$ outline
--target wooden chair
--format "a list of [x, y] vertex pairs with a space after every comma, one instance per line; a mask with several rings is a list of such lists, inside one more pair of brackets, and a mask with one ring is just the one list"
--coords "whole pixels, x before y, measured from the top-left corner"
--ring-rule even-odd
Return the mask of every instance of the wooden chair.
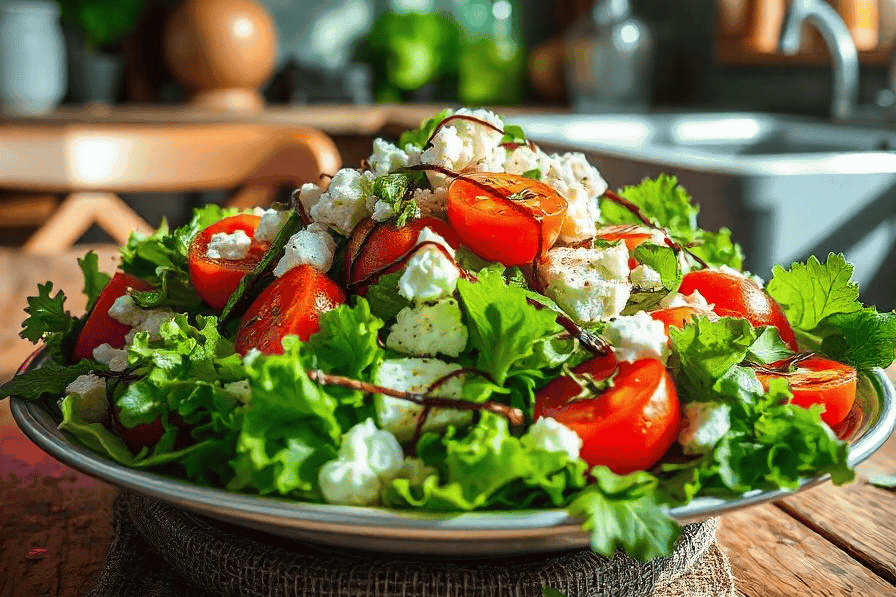
[[[79, 123], [26, 122], [0, 125], [0, 190], [30, 193], [0, 199], [0, 226], [20, 226], [36, 219], [41, 227], [23, 245], [24, 252], [50, 254], [69, 248], [95, 223], [119, 243], [125, 243], [131, 231], [149, 232], [152, 228], [117, 195], [126, 192], [187, 192], [220, 189], [235, 189], [227, 205], [244, 208], [269, 205], [283, 187], [295, 187], [310, 181], [318, 181], [321, 174], [333, 174], [342, 164], [333, 140], [316, 129], [284, 125], [229, 123], [212, 124], [118, 123]], [[64, 197], [57, 204], [56, 195]]]

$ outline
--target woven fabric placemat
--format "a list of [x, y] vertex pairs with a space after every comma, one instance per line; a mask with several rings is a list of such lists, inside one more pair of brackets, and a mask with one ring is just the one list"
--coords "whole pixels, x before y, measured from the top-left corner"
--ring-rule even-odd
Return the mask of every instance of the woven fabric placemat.
[[115, 502], [115, 531], [104, 571], [91, 597], [540, 597], [545, 586], [554, 588], [571, 597], [731, 597], [737, 594], [727, 558], [715, 542], [717, 519], [687, 525], [672, 557], [641, 563], [619, 554], [612, 558], [601, 557], [587, 550], [490, 560], [413, 559], [401, 556], [323, 547], [249, 531], [193, 515], [162, 502], [124, 491]]

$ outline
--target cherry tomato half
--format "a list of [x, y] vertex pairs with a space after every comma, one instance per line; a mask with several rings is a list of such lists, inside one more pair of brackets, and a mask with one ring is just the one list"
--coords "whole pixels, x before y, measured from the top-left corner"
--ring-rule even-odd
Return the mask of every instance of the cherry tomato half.
[[100, 294], [91, 313], [79, 334], [73, 353], [73, 360], [77, 362], [82, 359], [92, 358], [93, 349], [107, 342], [113, 348], [122, 348], [125, 343], [125, 337], [132, 327], [118, 321], [110, 316], [108, 312], [115, 300], [127, 293], [129, 289], [144, 291], [153, 288], [150, 284], [134, 276], [117, 271]]
[[448, 188], [448, 219], [466, 246], [483, 259], [499, 262], [509, 266], [529, 264], [539, 255], [548, 251], [557, 239], [566, 214], [568, 202], [547, 184], [518, 175], [498, 173], [471, 173], [454, 180]]
[[696, 308], [688, 306], [680, 306], [656, 310], [648, 313], [653, 319], [662, 322], [664, 325], [667, 336], [671, 327], [679, 328], [683, 328], [690, 319], [697, 315], [706, 314]]
[[850, 411], [856, 398], [857, 386], [857, 373], [854, 368], [829, 359], [813, 356], [798, 363], [795, 371], [787, 373], [769, 373], [757, 370], [757, 377], [766, 390], [770, 379], [783, 378], [788, 381], [793, 395], [791, 403], [807, 408], [814, 404], [821, 404], [826, 408], [821, 416], [822, 420], [832, 427], [844, 420]]
[[[377, 271], [384, 273], [396, 270], [402, 266], [402, 258], [416, 245], [420, 232], [425, 228], [429, 228], [435, 233], [443, 237], [450, 246], [457, 248], [460, 244], [460, 238], [447, 222], [434, 218], [428, 217], [414, 220], [399, 228], [390, 223], [377, 223], [369, 219], [360, 223], [354, 230], [345, 254], [344, 263], [345, 280], [347, 285], [360, 284], [366, 281], [373, 282]], [[357, 290], [359, 294], [364, 294], [367, 285], [362, 285]]]
[[584, 440], [580, 457], [591, 465], [605, 465], [618, 474], [626, 474], [638, 470], [646, 470], [658, 462], [677, 439], [680, 425], [680, 407], [673, 380], [661, 361], [654, 359], [642, 359], [633, 363], [623, 362], [616, 366], [614, 357], [596, 357], [573, 369], [574, 373], [592, 375], [595, 380], [606, 379], [618, 368], [613, 386], [596, 398], [572, 399], [581, 392], [580, 386], [566, 375], [554, 380], [537, 394], [534, 418], [551, 417], [574, 430]]
[[773, 299], [755, 282], [747, 277], [715, 270], [704, 269], [690, 272], [684, 275], [678, 292], [687, 296], [696, 290], [705, 298], [707, 302], [714, 305], [713, 311], [719, 315], [745, 318], [754, 326], [773, 326], [777, 328], [781, 338], [790, 349], [796, 352], [798, 348], [793, 330], [780, 305]]
[[211, 258], [206, 254], [213, 235], [220, 233], [231, 234], [242, 229], [251, 239], [261, 217], [251, 214], [240, 214], [227, 217], [199, 232], [192, 241], [188, 253], [188, 265], [191, 281], [197, 292], [204, 301], [216, 310], [222, 310], [244, 276], [253, 270], [263, 257], [269, 246], [269, 242], [259, 243], [253, 239], [247, 256], [242, 260], [219, 259]]
[[164, 434], [164, 429], [160, 419], [157, 419], [153, 422], [137, 425], [132, 428], [128, 428], [121, 424], [117, 417], [115, 419], [115, 429], [127, 447], [135, 454], [139, 452], [143, 447], [152, 447], [161, 439]]
[[257, 297], [241, 320], [235, 339], [235, 351], [244, 355], [253, 347], [266, 354], [283, 354], [282, 339], [288, 335], [297, 335], [303, 342], [319, 330], [319, 315], [345, 302], [345, 297], [339, 286], [324, 274], [306, 264], [291, 269], [273, 282]]

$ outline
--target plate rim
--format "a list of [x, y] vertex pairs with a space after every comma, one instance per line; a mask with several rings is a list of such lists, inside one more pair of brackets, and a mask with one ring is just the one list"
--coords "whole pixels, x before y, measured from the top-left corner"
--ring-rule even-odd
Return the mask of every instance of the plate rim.
[[[345, 506], [296, 501], [286, 498], [236, 493], [219, 488], [208, 487], [149, 471], [130, 468], [107, 459], [67, 438], [39, 403], [12, 396], [10, 400], [12, 415], [20, 429], [43, 450], [61, 462], [87, 475], [194, 512], [239, 524], [243, 519], [273, 527], [306, 531], [376, 537], [388, 536], [397, 540], [466, 541], [551, 537], [561, 535], [584, 535], [580, 519], [569, 516], [562, 508], [465, 512], [460, 513]], [[853, 468], [868, 458], [885, 442], [896, 427], [896, 390], [882, 369], [874, 368], [867, 377], [878, 397], [879, 411], [874, 414], [867, 430], [850, 448], [848, 463]], [[829, 480], [829, 475], [803, 479], [796, 489], [754, 490], [734, 499], [698, 497], [688, 504], [665, 510], [669, 515], [682, 523], [702, 520], [728, 512], [787, 496]]]

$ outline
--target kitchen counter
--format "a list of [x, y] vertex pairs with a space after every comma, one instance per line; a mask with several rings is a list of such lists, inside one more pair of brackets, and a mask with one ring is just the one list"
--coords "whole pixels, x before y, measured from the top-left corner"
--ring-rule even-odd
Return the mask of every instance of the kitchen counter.
[[[789, 498], [723, 516], [719, 530], [719, 541], [730, 560], [739, 591], [744, 597], [841, 596], [886, 597], [896, 593], [896, 491], [881, 489], [867, 483], [867, 474], [896, 473], [896, 436], [892, 437], [871, 459], [859, 467], [859, 477], [854, 484], [838, 488], [829, 483]], [[112, 533], [111, 510], [116, 488], [71, 470], [52, 459], [23, 436], [12, 419], [7, 400], [0, 403], [0, 545], [0, 597], [81, 596], [93, 587], [102, 568]], [[16, 337], [22, 308], [38, 282], [51, 278], [70, 297], [72, 311], [83, 309], [78, 269], [73, 254], [52, 257], [22, 256], [7, 250], [0, 252], [0, 310], [7, 320], [0, 325], [0, 380], [6, 380], [31, 350], [31, 344]], [[101, 253], [101, 264], [112, 258], [115, 249], [106, 247]]]

